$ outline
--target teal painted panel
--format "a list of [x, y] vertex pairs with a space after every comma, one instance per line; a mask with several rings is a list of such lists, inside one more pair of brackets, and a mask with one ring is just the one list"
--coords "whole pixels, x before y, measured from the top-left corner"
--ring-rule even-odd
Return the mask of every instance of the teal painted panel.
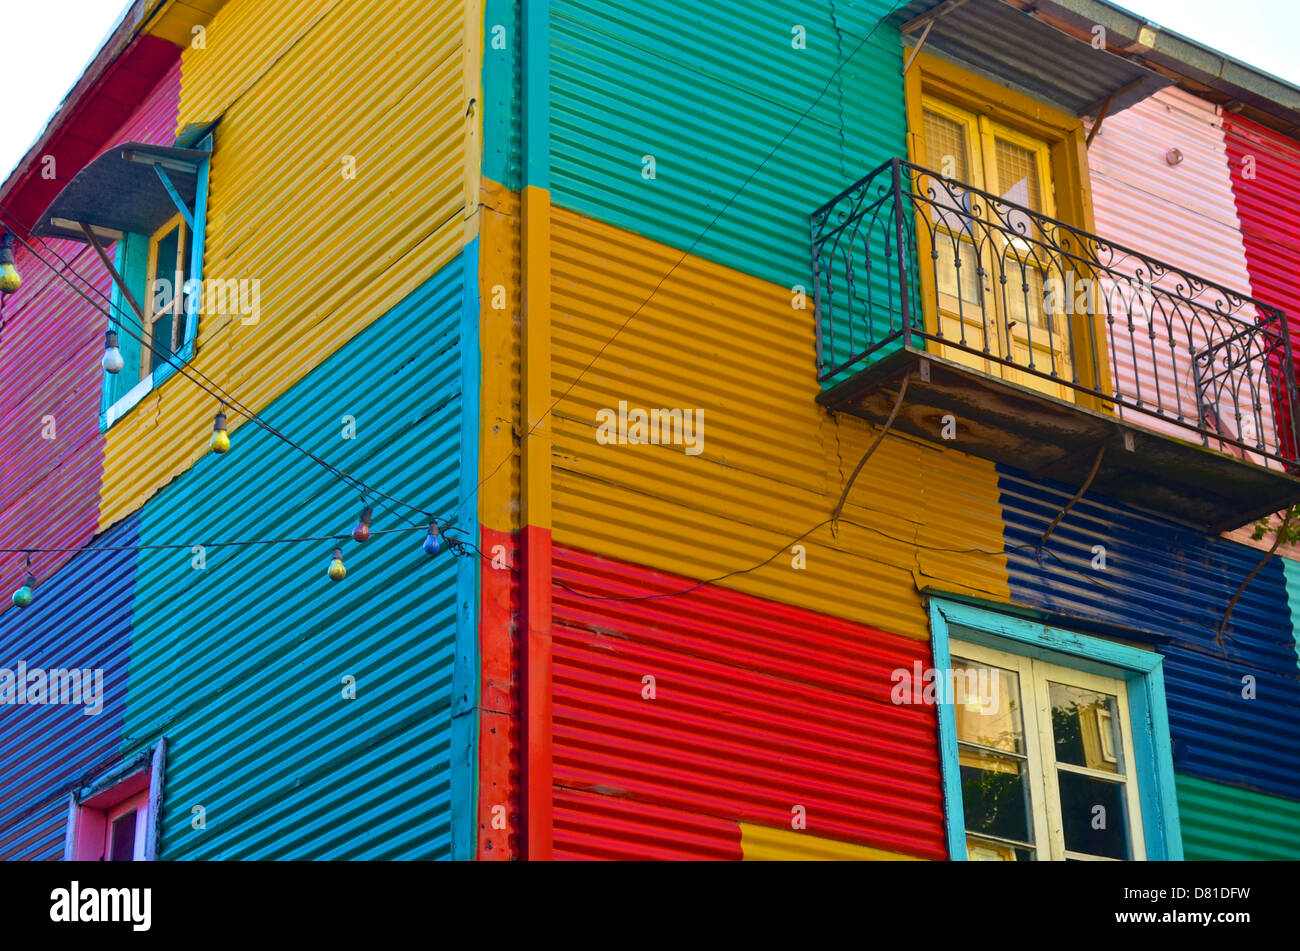
[[484, 0], [484, 42], [482, 72], [483, 176], [516, 192], [521, 186], [521, 150], [520, 99], [519, 95], [521, 51], [524, 43], [520, 20], [519, 0]]
[[[129, 752], [165, 735], [169, 743], [161, 856], [174, 859], [307, 859], [436, 858], [452, 856], [454, 811], [472, 807], [473, 792], [455, 788], [469, 774], [453, 771], [453, 714], [474, 703], [475, 571], [445, 549], [433, 559], [421, 553], [426, 521], [412, 513], [413, 530], [343, 544], [348, 576], [337, 584], [326, 577], [332, 542], [206, 549], [206, 568], [196, 569], [190, 549], [142, 551], [138, 566], [125, 747]], [[469, 448], [464, 445], [463, 339], [466, 290], [477, 278], [462, 256], [308, 374], [262, 414], [266, 421], [361, 480], [445, 517], [456, 507]], [[297, 451], [248, 423], [234, 432], [228, 455], [208, 455], [143, 509], [141, 544], [349, 533], [358, 518], [362, 498]], [[406, 525], [375, 499], [375, 531]], [[456, 513], [467, 538], [477, 537], [472, 504]], [[356, 699], [343, 699], [343, 677], [355, 677]], [[191, 819], [201, 805], [207, 828], [195, 830]], [[355, 418], [355, 438], [345, 438], [345, 417]]]
[[1300, 802], [1236, 788], [1206, 780], [1178, 775], [1176, 781], [1185, 858], [1190, 860], [1300, 860]]
[[[745, 2], [741, 0], [696, 0], [670, 5], [648, 5], [632, 0], [554, 0], [551, 21], [551, 177], [555, 203], [782, 286], [812, 286], [809, 214], [888, 158], [905, 154], [905, 116], [899, 35], [893, 26], [881, 25], [850, 61], [848, 56], [892, 5], [884, 0], [847, 3]], [[806, 49], [792, 48], [796, 25], [806, 30]], [[644, 157], [653, 156], [655, 179], [643, 178]], [[828, 90], [805, 119], [799, 118], [830, 82]], [[811, 308], [791, 318], [812, 320]], [[847, 60], [843, 70], [831, 81], [836, 66]], [[761, 162], [790, 134], [760, 170]]]
[[1287, 558], [1282, 560], [1293, 635], [1296, 642], [1297, 654], [1297, 665], [1300, 666], [1300, 562]]

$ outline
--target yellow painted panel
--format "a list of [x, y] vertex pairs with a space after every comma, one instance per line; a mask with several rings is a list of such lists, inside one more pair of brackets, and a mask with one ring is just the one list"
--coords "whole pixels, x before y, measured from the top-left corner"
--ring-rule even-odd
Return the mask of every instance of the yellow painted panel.
[[507, 532], [520, 529], [519, 490], [519, 455], [514, 433], [518, 426], [520, 407], [520, 328], [521, 308], [520, 201], [517, 194], [486, 178], [481, 182], [479, 246], [480, 338], [482, 364], [480, 438], [480, 479], [485, 480], [479, 490], [480, 520], [486, 528]]
[[183, 48], [195, 41], [194, 27], [207, 25], [228, 0], [168, 0], [155, 15], [151, 10], [145, 14], [149, 19], [146, 33], [169, 41]]
[[[720, 585], [924, 640], [929, 630], [917, 588], [928, 585], [1009, 601], [996, 472], [989, 462], [893, 434], [884, 440], [858, 477], [836, 537], [826, 525], [805, 538], [806, 567], [797, 569], [789, 541], [830, 517], [846, 479], [878, 430], [850, 416], [832, 417], [815, 402], [813, 323], [809, 312], [792, 309], [791, 291], [689, 255], [666, 280], [681, 252], [557, 207], [553, 213], [553, 400], [574, 389], [554, 408], [554, 542], [699, 579], [710, 579], [772, 560], [756, 570], [731, 574]], [[699, 455], [687, 454], [685, 445], [609, 445], [598, 442], [598, 411], [618, 409], [621, 400], [631, 408], [703, 410], [703, 441]], [[574, 385], [583, 370], [662, 279], [659, 290]], [[922, 551], [920, 545], [957, 551]]]
[[[202, 314], [194, 367], [259, 412], [333, 352], [404, 298], [458, 253], [474, 210], [465, 208], [466, 144], [468, 87], [477, 90], [477, 71], [467, 79], [462, 4], [453, 0], [427, 3], [357, 0], [346, 5], [292, 2], [274, 5], [233, 0], [211, 22], [206, 50], [184, 52], [181, 125], [217, 117], [203, 103], [224, 113], [214, 139], [203, 279], [257, 281], [260, 288], [259, 320], [246, 324], [240, 314]], [[108, 431], [101, 501], [101, 529], [130, 513], [204, 454], [216, 402], [179, 373]], [[235, 443], [243, 418], [232, 413], [229, 421]], [[355, 177], [344, 175], [346, 157], [355, 159]], [[311, 29], [301, 29], [305, 11], [316, 15]]]
[[924, 861], [915, 857], [865, 846], [816, 837], [805, 832], [772, 828], [740, 822], [742, 857], [747, 861]]

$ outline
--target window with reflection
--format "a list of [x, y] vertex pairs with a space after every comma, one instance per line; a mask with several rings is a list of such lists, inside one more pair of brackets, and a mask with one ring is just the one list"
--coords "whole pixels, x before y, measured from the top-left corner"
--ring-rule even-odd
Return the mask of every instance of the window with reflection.
[[1133, 761], [1125, 682], [981, 646], [954, 642], [952, 646], [952, 694], [968, 859], [995, 861], [1062, 860], [1128, 860], [1144, 858], [1136, 781], [1130, 768]]

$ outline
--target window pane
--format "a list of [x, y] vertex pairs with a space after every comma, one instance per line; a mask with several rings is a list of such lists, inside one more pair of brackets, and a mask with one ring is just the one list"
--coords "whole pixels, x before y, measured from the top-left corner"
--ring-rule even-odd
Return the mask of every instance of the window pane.
[[1062, 820], [1066, 850], [1117, 859], [1129, 859], [1127, 816], [1124, 800], [1125, 784], [1090, 777], [1058, 768], [1057, 773], [1061, 804]]
[[180, 242], [180, 226], [174, 228], [157, 242], [155, 263], [149, 289], [152, 299], [152, 313], [153, 319], [148, 364], [150, 373], [169, 363], [163, 354], [173, 352], [175, 329], [175, 303], [178, 290], [176, 286], [178, 253]]
[[1037, 859], [1033, 850], [1002, 843], [985, 840], [972, 836], [967, 837], [967, 858], [971, 861], [1033, 861]]
[[110, 861], [130, 861], [134, 860], [137, 811], [133, 810], [113, 820], [111, 834], [111, 842]]
[[933, 111], [923, 110], [923, 138], [927, 166], [940, 173], [951, 171], [950, 177], [969, 183], [969, 174], [967, 130], [965, 125]]
[[1049, 682], [1056, 761], [1120, 775], [1124, 775], [1124, 768], [1117, 700], [1112, 696], [1067, 685]]
[[1033, 841], [1031, 827], [1026, 768], [1024, 763], [1012, 757], [959, 748], [959, 754], [965, 822], [967, 831], [1028, 843]]
[[1016, 672], [953, 657], [955, 714], [958, 740], [1017, 754], [1025, 754], [1025, 745], [1019, 679]]
[[1016, 204], [1028, 207], [1040, 213], [1043, 209], [1037, 155], [1033, 151], [1000, 138], [995, 138], [995, 152], [999, 190], [1002, 197]]

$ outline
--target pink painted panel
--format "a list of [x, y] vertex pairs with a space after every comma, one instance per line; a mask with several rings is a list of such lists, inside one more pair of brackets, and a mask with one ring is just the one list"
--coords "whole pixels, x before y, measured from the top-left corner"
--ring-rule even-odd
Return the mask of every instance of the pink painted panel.
[[[1097, 231], [1101, 236], [1241, 295], [1251, 295], [1251, 284], [1231, 183], [1221, 118], [1217, 107], [1173, 87], [1107, 120], [1088, 151]], [[1120, 264], [1121, 272], [1166, 291], [1179, 284], [1206, 308], [1175, 311], [1162, 305], [1167, 295], [1107, 291], [1112, 303], [1121, 292], [1126, 306], [1111, 307], [1117, 326], [1111, 356], [1113, 383], [1119, 393], [1195, 425], [1200, 414], [1192, 352], [1230, 333], [1209, 317], [1223, 296], [1218, 290], [1186, 282], [1181, 275], [1153, 275], [1132, 259]], [[1245, 379], [1212, 397], [1215, 426], [1274, 452], [1277, 447], [1264, 357], [1258, 357], [1253, 389]], [[1142, 426], [1194, 441], [1200, 438], [1191, 430], [1142, 413], [1121, 410], [1121, 415]], [[1254, 321], [1255, 308], [1240, 309], [1239, 318]], [[1166, 155], [1175, 149], [1181, 159], [1171, 164]], [[1134, 315], [1132, 333], [1125, 324], [1131, 311]]]

